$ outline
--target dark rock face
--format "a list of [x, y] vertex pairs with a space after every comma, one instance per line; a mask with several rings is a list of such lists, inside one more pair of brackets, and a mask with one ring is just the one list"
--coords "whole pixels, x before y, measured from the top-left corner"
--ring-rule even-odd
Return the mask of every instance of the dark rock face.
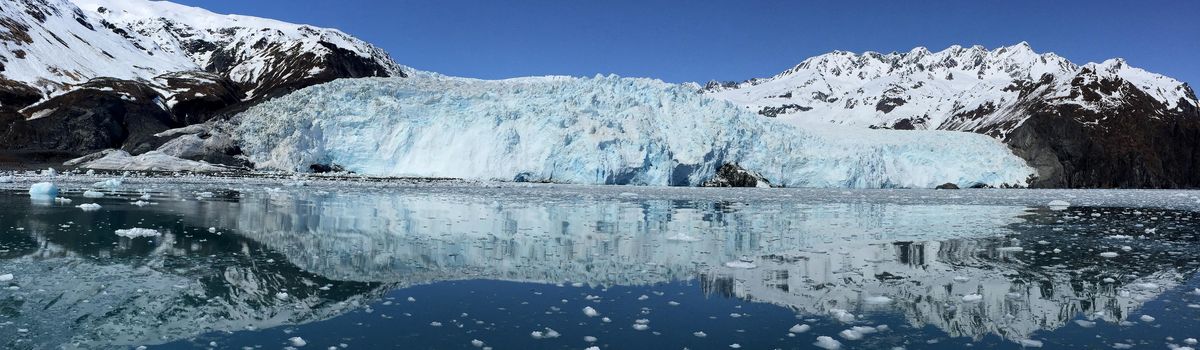
[[7, 108], [13, 111], [26, 107], [42, 99], [43, 97], [42, 93], [37, 89], [19, 82], [0, 77], [0, 109]]
[[170, 92], [170, 96], [163, 96], [171, 102], [170, 112], [179, 120], [186, 124], [193, 124], [206, 122], [214, 117], [216, 113], [241, 102], [245, 96], [232, 81], [220, 75], [203, 72], [177, 72], [161, 75], [154, 80], [163, 88]]
[[954, 190], [961, 189], [956, 184], [952, 183], [944, 183], [944, 184], [936, 186], [935, 189], [956, 189]]
[[701, 184], [701, 187], [759, 187], [760, 183], [769, 186], [770, 182], [760, 175], [742, 168], [736, 164], [726, 163], [717, 171], [713, 178]]
[[[57, 151], [75, 155], [110, 148], [121, 148], [132, 153], [140, 153], [152, 150], [157, 141], [153, 134], [168, 129], [183, 126], [182, 122], [166, 111], [157, 92], [145, 83], [114, 79], [96, 79], [85, 84], [80, 88], [29, 108], [17, 118], [8, 120], [0, 129], [0, 144], [9, 150], [34, 151]], [[25, 120], [24, 116], [36, 116]]]
[[[1037, 102], [1027, 105], [1031, 116], [1009, 134], [1005, 140], [1015, 152], [1037, 170], [1039, 175], [1031, 185], [1035, 187], [1104, 188], [1200, 188], [1200, 111], [1193, 105], [1181, 100], [1179, 108], [1170, 108], [1121, 79], [1085, 79], [1077, 77], [1073, 82], [1072, 98], [1078, 97], [1103, 108], [1085, 107], [1078, 104]], [[1104, 98], [1116, 94], [1123, 97], [1115, 104], [1099, 104]], [[1084, 76], [1092, 73], [1086, 70], [1079, 75]]]

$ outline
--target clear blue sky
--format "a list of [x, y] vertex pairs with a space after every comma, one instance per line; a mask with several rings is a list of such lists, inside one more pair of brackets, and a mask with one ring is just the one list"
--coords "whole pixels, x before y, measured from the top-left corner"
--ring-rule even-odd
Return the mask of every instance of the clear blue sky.
[[498, 78], [547, 74], [590, 75], [598, 73], [653, 77], [672, 82], [744, 79], [774, 75], [811, 56], [834, 50], [892, 52], [923, 45], [935, 51], [956, 44], [993, 47], [1027, 41], [1039, 52], [1055, 52], [1079, 64], [1124, 56], [1132, 65], [1195, 84], [1200, 83], [1200, 1], [1055, 1], [1033, 0], [1007, 1], [809, 1], [625, 0], [603, 1], [565, 0], [436, 0], [422, 1], [400, 0], [175, 0], [217, 12], [253, 15], [340, 29], [387, 49], [399, 63], [444, 74], [482, 78]]

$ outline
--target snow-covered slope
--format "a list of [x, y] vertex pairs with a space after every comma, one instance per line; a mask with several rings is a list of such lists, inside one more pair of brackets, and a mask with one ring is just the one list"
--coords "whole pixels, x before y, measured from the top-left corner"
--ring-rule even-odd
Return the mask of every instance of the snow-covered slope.
[[[966, 47], [954, 46], [934, 53], [921, 46], [908, 52], [883, 54], [872, 52], [860, 54], [838, 51], [810, 58], [772, 78], [754, 79], [738, 84], [709, 84], [704, 91], [711, 96], [731, 101], [763, 115], [863, 127], [907, 129], [933, 129], [982, 132], [1003, 138], [1031, 114], [1023, 103], [1031, 96], [1043, 97], [1056, 103], [1075, 104], [1094, 109], [1103, 108], [1105, 103], [1086, 100], [1077, 91], [1078, 82], [1072, 82], [1092, 71], [1091, 80], [1120, 79], [1128, 82], [1172, 110], [1198, 105], [1196, 98], [1187, 85], [1174, 79], [1132, 67], [1119, 59], [1079, 66], [1053, 53], [1036, 53], [1025, 41], [1015, 45], [988, 50], [981, 46]], [[1105, 96], [1105, 101], [1121, 100], [1120, 92]]]
[[697, 185], [711, 177], [719, 166], [732, 162], [766, 177], [772, 184], [799, 187], [933, 187], [947, 182], [967, 187], [978, 183], [995, 186], [1024, 184], [1032, 170], [998, 141], [981, 135], [947, 132], [908, 132], [859, 130], [825, 125], [794, 126], [747, 113], [734, 105], [701, 96], [686, 88], [655, 80], [597, 76], [593, 78], [541, 77], [491, 81], [429, 75], [407, 79], [369, 79], [341, 80], [304, 89], [249, 109], [235, 120], [242, 148], [258, 167], [307, 172], [312, 164], [337, 165], [351, 171], [374, 175], [423, 176], [602, 184]]
[[[225, 73], [233, 81], [248, 87], [247, 94], [252, 99], [285, 80], [299, 80], [319, 76], [327, 70], [361, 70], [364, 76], [404, 76], [403, 70], [383, 50], [335, 29], [322, 28], [248, 16], [216, 14], [203, 9], [162, 1], [134, 0], [72, 0], [81, 8], [127, 36], [135, 46], [145, 48], [148, 54], [185, 57], [200, 70]], [[359, 62], [331, 65], [326, 64], [330, 57], [338, 55], [362, 58]]]
[[25, 83], [48, 92], [64, 89], [63, 84], [77, 84], [95, 77], [111, 77], [124, 79], [149, 78], [162, 73], [195, 69], [195, 64], [184, 55], [152, 54], [103, 26], [102, 22], [83, 11], [67, 0], [0, 0], [0, 63], [0, 77]]
[[[76, 84], [98, 77], [151, 80], [160, 74], [185, 71], [206, 71], [224, 74], [239, 84], [257, 87], [286, 79], [295, 80], [317, 76], [328, 69], [356, 69], [373, 72], [377, 76], [403, 76], [402, 70], [384, 51], [340, 31], [246, 16], [216, 14], [205, 10], [164, 1], [131, 0], [0, 0], [0, 63], [0, 75], [7, 79], [26, 83], [49, 92], [67, 89], [63, 84]], [[358, 67], [324, 65], [332, 54], [361, 57]]]

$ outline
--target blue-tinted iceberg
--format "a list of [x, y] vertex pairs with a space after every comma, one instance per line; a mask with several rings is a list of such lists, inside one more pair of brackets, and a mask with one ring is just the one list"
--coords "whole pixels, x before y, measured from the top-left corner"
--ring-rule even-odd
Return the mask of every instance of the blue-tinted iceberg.
[[1023, 185], [1034, 171], [998, 141], [982, 135], [952, 132], [865, 130], [823, 125], [793, 125], [752, 114], [731, 104], [696, 94], [694, 89], [655, 80], [598, 76], [594, 78], [538, 77], [490, 81], [424, 74], [405, 79], [377, 78], [342, 80], [310, 87], [253, 107], [237, 117], [236, 136], [245, 153], [260, 168], [305, 172], [314, 164], [336, 164], [347, 170], [372, 175], [535, 181], [587, 184], [697, 185], [712, 177], [721, 164], [734, 163], [764, 176], [774, 184], [792, 187], [933, 187], [947, 182], [962, 186], [983, 185]]

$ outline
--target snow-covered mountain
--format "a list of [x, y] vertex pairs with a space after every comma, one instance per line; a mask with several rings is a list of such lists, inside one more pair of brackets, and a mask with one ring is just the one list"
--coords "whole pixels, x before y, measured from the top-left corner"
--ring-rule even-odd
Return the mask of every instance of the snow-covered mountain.
[[764, 176], [771, 184], [793, 187], [933, 187], [950, 182], [962, 187], [978, 185], [1024, 185], [1032, 170], [1001, 143], [985, 136], [941, 131], [904, 132], [889, 130], [864, 130], [828, 125], [793, 126], [746, 112], [734, 105], [695, 94], [693, 89], [656, 80], [598, 76], [594, 78], [536, 77], [492, 81], [430, 75], [405, 79], [383, 78], [342, 80], [307, 88], [253, 107], [234, 119], [237, 126], [233, 134], [244, 152], [257, 167], [297, 171], [333, 166], [369, 175], [445, 177], [596, 184], [700, 185], [729, 163]]
[[393, 61], [385, 51], [337, 30], [245, 16], [216, 14], [205, 10], [164, 1], [132, 0], [0, 0], [0, 129], [0, 145], [3, 149], [36, 152], [63, 152], [76, 155], [106, 148], [121, 148], [138, 154], [158, 146], [149, 135], [163, 130], [198, 123], [295, 90], [339, 78], [375, 76], [404, 77], [407, 70]]
[[[987, 134], [1005, 141], [1039, 169], [1039, 182], [1051, 186], [1092, 187], [1128, 186], [1149, 187], [1200, 186], [1200, 178], [1188, 174], [1197, 159], [1188, 152], [1179, 152], [1178, 145], [1190, 150], [1195, 143], [1200, 117], [1196, 95], [1186, 83], [1131, 66], [1122, 59], [1077, 65], [1053, 53], [1037, 53], [1025, 42], [992, 50], [978, 46], [968, 47], [954, 46], [935, 53], [921, 47], [902, 53], [854, 53], [838, 51], [810, 58], [774, 77], [735, 83], [710, 83], [702, 89], [706, 95], [734, 102], [758, 114], [790, 121], [811, 121], [870, 128], [966, 131]], [[1170, 135], [1167, 130], [1181, 124], [1186, 135]], [[1129, 172], [1130, 165], [1143, 167]], [[1058, 134], [1040, 129], [1058, 129]], [[1135, 123], [1143, 126], [1129, 130]]]

